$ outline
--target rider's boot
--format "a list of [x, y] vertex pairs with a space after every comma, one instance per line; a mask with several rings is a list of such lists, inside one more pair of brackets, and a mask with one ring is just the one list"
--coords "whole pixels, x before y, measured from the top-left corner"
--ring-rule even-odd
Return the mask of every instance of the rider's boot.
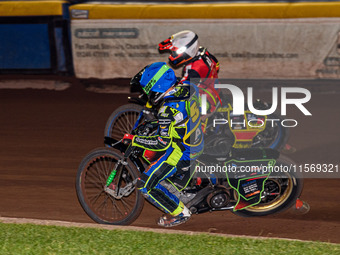
[[181, 202], [180, 203], [178, 207], [174, 212], [170, 214], [166, 214], [161, 217], [160, 218], [158, 221], [158, 225], [164, 227], [171, 227], [179, 225], [189, 220], [191, 216], [191, 213], [189, 209]]

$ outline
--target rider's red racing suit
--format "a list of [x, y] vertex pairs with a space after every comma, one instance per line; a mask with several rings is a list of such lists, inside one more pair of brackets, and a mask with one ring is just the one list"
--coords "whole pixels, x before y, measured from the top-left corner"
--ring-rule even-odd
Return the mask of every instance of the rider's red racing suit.
[[218, 77], [219, 63], [215, 56], [208, 52], [207, 48], [200, 47], [197, 56], [188, 61], [184, 67], [183, 66], [181, 83], [188, 83], [192, 82], [198, 85], [199, 89], [204, 91], [199, 92], [207, 94], [207, 99], [209, 106], [208, 112], [212, 112], [215, 110], [217, 102], [220, 100], [218, 92], [214, 87], [214, 85], [217, 81]]

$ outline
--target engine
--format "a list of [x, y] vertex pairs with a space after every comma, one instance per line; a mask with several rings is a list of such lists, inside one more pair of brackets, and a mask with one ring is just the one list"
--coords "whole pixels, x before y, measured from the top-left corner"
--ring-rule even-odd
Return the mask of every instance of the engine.
[[206, 201], [211, 208], [218, 209], [225, 207], [230, 203], [230, 195], [228, 190], [222, 187], [220, 189], [220, 187], [216, 189], [211, 193], [207, 196]]

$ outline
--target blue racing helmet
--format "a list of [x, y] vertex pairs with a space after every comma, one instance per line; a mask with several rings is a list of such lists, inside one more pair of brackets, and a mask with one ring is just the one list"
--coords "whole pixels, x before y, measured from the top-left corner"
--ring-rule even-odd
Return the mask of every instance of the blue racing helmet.
[[142, 87], [144, 93], [147, 95], [150, 102], [155, 105], [159, 103], [164, 96], [166, 91], [170, 89], [174, 85], [177, 83], [177, 79], [173, 70], [168, 66], [167, 66], [165, 62], [157, 62], [147, 66], [138, 73], [131, 81], [131, 85], [138, 85]]

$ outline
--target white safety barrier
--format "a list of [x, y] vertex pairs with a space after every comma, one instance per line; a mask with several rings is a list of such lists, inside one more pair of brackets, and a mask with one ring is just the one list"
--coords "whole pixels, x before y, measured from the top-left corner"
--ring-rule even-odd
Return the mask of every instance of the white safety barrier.
[[[78, 78], [94, 78], [105, 79], [122, 77], [130, 78], [146, 65], [153, 62], [162, 61], [167, 62], [168, 54], [158, 54], [158, 43], [167, 38], [172, 34], [182, 30], [192, 30], [199, 35], [200, 44], [205, 47], [218, 58], [220, 65], [220, 78], [257, 78], [302, 79], [325, 78], [340, 78], [340, 18], [301, 18], [296, 19], [208, 19], [165, 20], [147, 19], [143, 20], [123, 19], [95, 19], [73, 20], [71, 24], [72, 36], [72, 48], [75, 73]], [[178, 75], [181, 70], [177, 70]]]

